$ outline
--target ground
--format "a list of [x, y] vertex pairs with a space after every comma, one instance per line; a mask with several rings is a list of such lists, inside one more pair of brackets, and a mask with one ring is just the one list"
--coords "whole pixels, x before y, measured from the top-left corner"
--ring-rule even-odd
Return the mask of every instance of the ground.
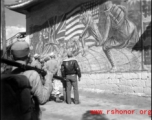
[[[42, 120], [81, 120], [83, 114], [88, 110], [102, 110], [110, 120], [151, 120], [151, 118], [148, 114], [148, 111], [144, 114], [145, 115], [140, 114], [141, 110], [147, 110], [151, 110], [151, 99], [152, 98], [148, 97], [128, 96], [124, 95], [107, 94], [84, 92], [80, 92], [80, 96], [81, 104], [77, 105], [73, 104], [69, 105], [65, 103], [55, 103], [54, 101], [50, 101], [41, 107], [42, 113]], [[134, 114], [130, 115], [122, 114], [110, 114], [112, 113], [107, 114], [107, 110], [116, 110], [114, 109], [123, 110], [135, 110]]]

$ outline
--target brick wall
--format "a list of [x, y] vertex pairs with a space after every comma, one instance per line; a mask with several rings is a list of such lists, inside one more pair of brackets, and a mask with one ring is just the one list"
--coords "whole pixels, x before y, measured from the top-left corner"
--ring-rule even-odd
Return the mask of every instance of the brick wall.
[[[109, 93], [129, 95], [147, 96], [151, 96], [151, 73], [149, 72], [135, 72], [133, 73], [105, 73], [87, 74], [82, 74], [82, 77], [80, 82], [79, 83], [79, 89], [80, 91], [84, 91], [100, 93]], [[62, 90], [62, 85], [59, 81], [58, 84]]]
[[105, 73], [87, 74], [83, 74], [81, 82], [79, 82], [79, 88], [82, 90], [88, 91], [101, 92], [111, 93], [122, 94], [130, 94], [144, 96], [150, 96], [151, 94], [151, 73], [147, 72], [137, 72], [133, 73]]

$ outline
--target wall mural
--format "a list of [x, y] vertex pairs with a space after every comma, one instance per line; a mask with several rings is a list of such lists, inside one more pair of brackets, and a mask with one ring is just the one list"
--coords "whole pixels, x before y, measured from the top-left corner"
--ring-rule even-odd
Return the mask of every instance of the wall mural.
[[46, 21], [43, 25], [37, 26], [32, 26], [30, 29], [30, 33], [32, 33], [31, 43], [34, 48], [33, 53], [37, 53], [43, 56], [47, 55], [51, 52], [55, 52], [59, 58], [64, 58], [67, 50], [73, 51], [74, 56], [78, 61], [80, 65], [83, 72], [116, 72], [135, 71], [141, 69], [141, 51], [132, 50], [137, 43], [142, 33], [142, 18], [141, 20], [143, 14], [140, 9], [141, 3], [136, 0], [127, 0], [123, 1], [117, 0], [108, 1], [100, 5], [100, 0], [96, 0], [81, 5], [77, 7], [68, 13], [60, 16], [55, 16]]

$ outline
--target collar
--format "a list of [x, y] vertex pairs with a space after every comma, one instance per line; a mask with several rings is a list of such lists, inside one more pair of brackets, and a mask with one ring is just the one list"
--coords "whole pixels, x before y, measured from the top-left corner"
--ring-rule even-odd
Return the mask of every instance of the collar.
[[76, 58], [72, 57], [74, 58], [68, 58], [62, 61], [67, 61], [76, 60]]

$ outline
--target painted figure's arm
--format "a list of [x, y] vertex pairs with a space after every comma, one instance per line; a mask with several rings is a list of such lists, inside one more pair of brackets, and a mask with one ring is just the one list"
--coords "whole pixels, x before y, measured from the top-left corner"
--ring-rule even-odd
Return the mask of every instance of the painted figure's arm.
[[109, 16], [107, 16], [105, 27], [105, 31], [103, 41], [105, 42], [108, 38], [111, 25], [111, 21]]
[[87, 19], [85, 28], [84, 29], [81, 35], [80, 36], [81, 39], [86, 33], [88, 29], [89, 25], [90, 22], [92, 18], [84, 18]]
[[49, 100], [50, 96], [51, 93], [53, 89], [52, 82], [53, 74], [47, 71], [47, 75], [45, 77], [45, 81], [44, 86], [41, 81], [43, 81], [40, 79], [42, 79], [39, 74], [35, 71], [27, 71], [23, 73], [29, 80], [30, 82], [30, 84], [32, 88], [32, 94], [38, 98], [39, 104], [44, 104]]

